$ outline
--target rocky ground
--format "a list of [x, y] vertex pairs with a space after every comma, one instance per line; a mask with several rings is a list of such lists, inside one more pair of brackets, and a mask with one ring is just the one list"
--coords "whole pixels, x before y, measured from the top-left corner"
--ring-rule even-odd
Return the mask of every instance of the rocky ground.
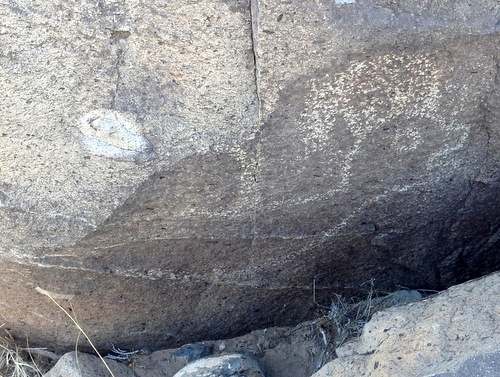
[[[279, 327], [257, 330], [245, 335], [230, 339], [200, 342], [196, 344], [189, 344], [179, 348], [163, 350], [152, 352], [146, 349], [130, 355], [125, 355], [119, 362], [127, 366], [139, 377], [147, 377], [160, 376], [171, 377], [190, 362], [202, 357], [237, 353], [251, 356], [258, 360], [267, 372], [267, 376], [285, 377], [310, 376], [323, 365], [334, 357], [331, 351], [331, 346], [325, 345], [326, 334], [322, 327], [326, 323], [325, 319], [319, 318], [318, 320], [305, 322], [293, 327]], [[46, 350], [34, 350], [32, 353], [40, 370], [46, 372], [60, 359], [61, 355], [54, 354]], [[120, 357], [119, 353], [110, 352], [111, 357]], [[106, 361], [112, 365], [117, 363], [107, 358]], [[102, 363], [96, 357], [95, 363]]]
[[[316, 319], [302, 323], [293, 327], [275, 327], [257, 330], [245, 335], [230, 339], [206, 341], [195, 344], [188, 344], [179, 348], [162, 350], [152, 352], [148, 349], [134, 350], [123, 350], [110, 344], [109, 353], [105, 357], [109, 364], [121, 370], [120, 375], [124, 373], [122, 366], [126, 365], [136, 377], [174, 376], [178, 371], [191, 362], [204, 357], [240, 354], [248, 356], [258, 361], [268, 377], [287, 377], [310, 376], [328, 362], [335, 358], [335, 349], [346, 341], [360, 334], [361, 329], [376, 311], [419, 299], [424, 296], [417, 291], [402, 290], [388, 295], [377, 294], [371, 289], [364, 300], [354, 298], [346, 300], [339, 296], [335, 298], [329, 306], [318, 305]], [[61, 356], [44, 349], [33, 349], [31, 354], [41, 372], [48, 372], [59, 359], [66, 369], [69, 364], [92, 364], [89, 369], [102, 368], [102, 362], [96, 358], [88, 360], [81, 358], [77, 363], [73, 354], [67, 361], [61, 360]], [[64, 372], [56, 368], [46, 375], [47, 377], [72, 376], [67, 370]]]
[[[404, 290], [382, 297], [376, 297], [373, 292], [363, 301], [344, 300], [337, 296], [328, 307], [318, 306], [318, 318], [292, 327], [277, 327], [258, 330], [236, 338], [201, 342], [153, 352], [147, 349], [135, 350], [123, 350], [113, 345], [105, 360], [115, 377], [231, 377], [235, 376], [258, 377], [355, 377], [360, 376], [385, 377], [395, 376], [464, 377], [491, 377], [500, 375], [500, 271], [453, 287], [443, 292], [425, 297], [421, 292]], [[0, 368], [0, 376], [39, 376], [45, 371], [44, 377], [97, 377], [110, 375], [99, 358], [87, 354], [71, 352], [61, 357], [47, 350], [31, 349], [32, 356], [41, 370], [37, 375], [22, 364], [18, 365], [17, 372]], [[3, 349], [12, 339], [2, 338]], [[24, 353], [18, 348], [17, 355]]]

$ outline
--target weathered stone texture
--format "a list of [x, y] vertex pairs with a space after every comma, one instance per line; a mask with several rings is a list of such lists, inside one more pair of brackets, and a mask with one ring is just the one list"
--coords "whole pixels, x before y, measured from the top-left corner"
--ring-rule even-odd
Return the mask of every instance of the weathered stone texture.
[[[62, 356], [51, 370], [44, 375], [44, 377], [101, 377], [110, 376], [110, 374], [106, 367], [100, 358], [87, 354], [73, 351]], [[115, 377], [134, 377], [135, 373], [124, 364], [116, 361], [107, 359], [106, 363]]]
[[[2, 23], [0, 83], [3, 90], [2, 113], [2, 164], [0, 237], [2, 249], [20, 248], [22, 253], [41, 247], [66, 246], [93, 231], [119, 206], [160, 166], [168, 165], [188, 155], [229, 147], [255, 127], [256, 102], [249, 14], [243, 1], [226, 5], [215, 1], [182, 4], [109, 1], [36, 1], [19, 1], [0, 6]], [[104, 158], [95, 150], [84, 148], [89, 136], [82, 132], [82, 123], [89, 113], [97, 117], [100, 111], [108, 111], [129, 117], [140, 135], [151, 143], [157, 158], [149, 163], [139, 164], [113, 157], [113, 143], [105, 135], [93, 135], [108, 147]], [[133, 146], [121, 147], [132, 152]]]
[[34, 343], [57, 337], [61, 347], [72, 347], [76, 334], [62, 313], [33, 289], [38, 286], [52, 292], [75, 295], [70, 305], [100, 348], [112, 341], [124, 346], [172, 346], [209, 337], [220, 338], [267, 325], [294, 323], [310, 313], [312, 283], [315, 279], [318, 301], [334, 292], [353, 293], [363, 281], [376, 278], [380, 288], [392, 289], [395, 285], [440, 288], [499, 268], [500, 170], [498, 3], [492, 0], [478, 2], [344, 1], [205, 1], [201, 2], [105, 1], [21, 1], [0, 5], [0, 84], [4, 90], [0, 110], [0, 322], [27, 333]]
[[362, 337], [337, 349], [339, 358], [328, 363], [312, 377], [389, 376], [491, 376], [499, 374], [500, 367], [496, 362], [498, 358], [500, 333], [499, 328], [500, 306], [496, 298], [500, 292], [500, 274], [496, 273], [484, 278], [453, 287], [437, 296], [418, 302], [376, 313], [370, 322], [364, 327]]
[[239, 376], [258, 377], [264, 377], [265, 373], [257, 361], [250, 357], [240, 354], [230, 354], [225, 356], [203, 358], [187, 365], [174, 375], [174, 377], [235, 377]]

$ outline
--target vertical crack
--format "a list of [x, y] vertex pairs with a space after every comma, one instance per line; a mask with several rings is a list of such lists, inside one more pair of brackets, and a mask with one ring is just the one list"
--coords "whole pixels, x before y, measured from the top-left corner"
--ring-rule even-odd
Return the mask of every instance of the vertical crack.
[[114, 41], [113, 46], [116, 42], [116, 59], [114, 67], [116, 73], [115, 86], [112, 96], [111, 105], [111, 109], [116, 109], [116, 103], [121, 82], [122, 78], [121, 76], [120, 67], [124, 61], [124, 57], [126, 50], [120, 47], [124, 45], [122, 44], [130, 34], [130, 32], [125, 32], [122, 30], [117, 29], [117, 25], [116, 16], [121, 16], [125, 11], [125, 0], [121, 5], [123, 8], [123, 13], [115, 12], [113, 15], [113, 21], [110, 38]]
[[121, 81], [120, 65], [123, 63], [123, 57], [125, 53], [125, 51], [121, 49], [117, 49], [117, 57], [116, 62], [114, 67], [116, 72], [116, 74], [115, 87], [113, 92], [111, 105], [111, 109], [116, 109], [116, 102], [120, 85]]
[[257, 103], [257, 122], [254, 135], [256, 143], [254, 152], [253, 179], [253, 202], [252, 225], [252, 250], [254, 247], [257, 235], [257, 203], [259, 192], [259, 174], [262, 143], [262, 120], [261, 116], [262, 110], [262, 102], [260, 94], [260, 82], [261, 74], [259, 54], [258, 49], [259, 7], [258, 0], [250, 0], [250, 17], [251, 21], [250, 25], [251, 41], [254, 63], [254, 75]]
[[258, 104], [258, 131], [260, 131], [260, 127], [261, 113], [262, 103], [260, 95], [260, 75], [261, 77], [260, 61], [258, 53], [258, 37], [259, 19], [258, 21], [259, 13], [259, 9], [258, 0], [250, 0], [251, 36], [251, 40], [254, 63], [254, 73], [255, 79], [256, 93]]

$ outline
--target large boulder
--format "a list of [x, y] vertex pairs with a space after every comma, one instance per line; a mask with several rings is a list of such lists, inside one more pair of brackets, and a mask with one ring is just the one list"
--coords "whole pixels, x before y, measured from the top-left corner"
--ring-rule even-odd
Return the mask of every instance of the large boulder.
[[362, 1], [347, 0], [267, 2], [254, 0], [187, 2], [119, 1], [22, 1], [0, 5], [0, 81], [3, 91], [0, 112], [0, 321], [35, 344], [57, 339], [59, 348], [73, 347], [77, 332], [67, 317], [47, 297], [36, 292], [37, 286], [66, 302], [98, 348], [113, 342], [123, 347], [172, 346], [196, 340], [232, 336], [257, 327], [295, 323], [311, 313], [313, 280], [317, 302], [336, 292], [352, 295], [366, 280], [375, 279], [380, 289], [400, 285], [419, 288], [440, 288], [498, 269], [500, 237], [500, 117], [498, 17], [500, 6], [495, 0], [423, 2], [378, 0]]

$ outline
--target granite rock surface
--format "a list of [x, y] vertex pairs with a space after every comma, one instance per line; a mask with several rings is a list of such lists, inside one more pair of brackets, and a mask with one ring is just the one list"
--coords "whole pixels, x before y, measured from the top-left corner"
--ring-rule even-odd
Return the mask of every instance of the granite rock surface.
[[99, 349], [113, 342], [130, 348], [175, 346], [204, 339], [234, 336], [256, 328], [296, 323], [312, 314], [312, 283], [318, 301], [328, 303], [333, 293], [354, 294], [364, 282], [375, 278], [380, 289], [394, 290], [396, 286], [439, 289], [499, 269], [500, 232], [500, 115], [498, 21], [500, 6], [495, 0], [423, 2], [377, 0], [355, 1], [338, 0], [270, 2], [251, 0], [189, 2], [22, 0], [0, 4], [0, 84], [3, 90], [0, 114], [0, 319], [18, 338], [27, 335], [33, 344], [52, 344], [66, 350], [73, 347], [77, 333], [68, 319], [37, 287], [49, 292], [75, 314]]
[[236, 377], [240, 376], [257, 377], [264, 377], [265, 374], [261, 366], [251, 357], [239, 354], [230, 354], [222, 356], [202, 358], [187, 365], [174, 375], [174, 377]]
[[486, 277], [455, 286], [433, 297], [376, 313], [370, 322], [366, 325], [360, 338], [337, 349], [339, 358], [327, 364], [312, 377], [342, 377], [361, 376], [382, 377], [397, 376], [420, 377], [427, 376], [438, 377], [463, 377], [472, 376], [485, 377], [498, 375], [500, 368], [497, 357], [500, 350], [500, 304], [497, 298], [500, 293], [500, 273], [495, 273]]
[[[62, 356], [51, 370], [43, 375], [45, 377], [109, 377], [110, 373], [102, 361], [96, 356], [74, 351]], [[122, 363], [111, 360], [106, 360], [107, 365], [116, 377], [134, 377], [135, 375], [132, 370]]]
[[[273, 328], [255, 331], [237, 338], [206, 341], [199, 344], [188, 344], [176, 349], [166, 349], [153, 352], [114, 350], [122, 355], [123, 364], [108, 360], [115, 376], [164, 377], [250, 375], [273, 377], [308, 377], [346, 377], [355, 376], [390, 377], [395, 376], [422, 377], [489, 377], [498, 376], [500, 372], [500, 355], [498, 323], [500, 307], [495, 299], [500, 292], [500, 272], [471, 281], [421, 300], [414, 291], [401, 291], [379, 299], [385, 302], [371, 301], [377, 309], [383, 308], [366, 324], [362, 336], [336, 349], [337, 359], [331, 353], [335, 349], [325, 348], [324, 336], [320, 326], [320, 319], [303, 323], [293, 328]], [[95, 356], [79, 354], [80, 368], [75, 367], [75, 352], [63, 356], [46, 376], [54, 376], [58, 373], [68, 377], [90, 375], [105, 370], [102, 362]], [[333, 360], [318, 371], [327, 356], [326, 360]], [[331, 345], [335, 344], [335, 339], [331, 339]]]

